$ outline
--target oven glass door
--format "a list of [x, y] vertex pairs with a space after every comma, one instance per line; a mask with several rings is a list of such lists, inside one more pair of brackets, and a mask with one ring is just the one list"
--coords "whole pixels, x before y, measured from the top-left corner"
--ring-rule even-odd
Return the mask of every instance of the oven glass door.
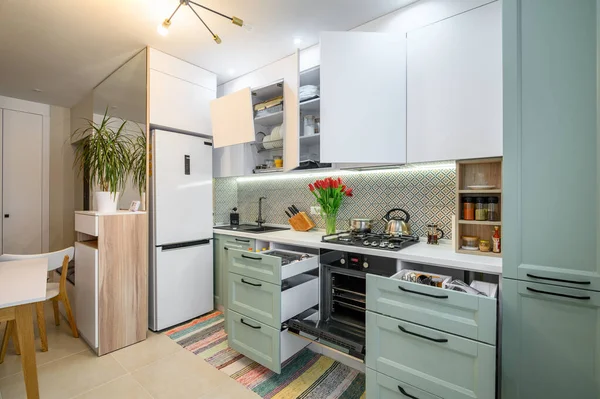
[[315, 310], [311, 313], [306, 313], [288, 322], [289, 332], [294, 333], [364, 361], [365, 347], [365, 333], [366, 285], [365, 274], [361, 272], [324, 265], [323, 264], [321, 276], [321, 304], [320, 311]]

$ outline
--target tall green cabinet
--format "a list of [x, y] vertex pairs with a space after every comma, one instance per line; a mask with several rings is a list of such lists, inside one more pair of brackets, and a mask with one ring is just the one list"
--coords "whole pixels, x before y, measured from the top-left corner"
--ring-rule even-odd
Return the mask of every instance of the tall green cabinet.
[[557, 398], [598, 399], [600, 394], [600, 138], [598, 133], [599, 79], [599, 56], [600, 0], [503, 0], [504, 127], [503, 198], [502, 369], [502, 399]]

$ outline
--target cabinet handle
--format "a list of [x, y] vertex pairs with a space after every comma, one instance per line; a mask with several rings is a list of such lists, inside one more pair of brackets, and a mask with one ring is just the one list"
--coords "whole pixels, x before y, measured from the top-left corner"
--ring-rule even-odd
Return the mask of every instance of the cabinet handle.
[[400, 393], [409, 398], [414, 399], [420, 399], [415, 396], [408, 394], [402, 387], [398, 385], [398, 390], [399, 388]]
[[416, 291], [414, 291], [401, 287], [403, 286], [398, 286], [398, 288], [402, 291], [406, 292], [420, 295], [434, 298], [439, 299], [448, 299], [448, 295], [436, 295], [424, 293]]
[[261, 257], [257, 258], [248, 256], [244, 254], [242, 254], [241, 257], [244, 258], [248, 259], [253, 260], [259, 261], [263, 259]]
[[235, 238], [235, 241], [248, 243], [251, 241], [249, 240]]
[[416, 333], [409, 331], [402, 327], [403, 326], [398, 325], [398, 328], [404, 333], [415, 336], [425, 339], [435, 342], [440, 343], [447, 343], [448, 339], [441, 338], [439, 339], [429, 337]]
[[230, 249], [228, 247], [224, 247], [224, 250], [228, 251]]
[[245, 322], [243, 318], [241, 319], [241, 323], [254, 329], [259, 329], [261, 328], [260, 324], [259, 326], [254, 326]]
[[245, 281], [242, 277], [241, 282], [255, 287], [261, 287], [262, 285], [261, 283], [257, 284], [246, 281]]
[[527, 273], [527, 276], [531, 278], [545, 280], [551, 281], [568, 283], [573, 284], [585, 285], [589, 285], [592, 283], [589, 281], [577, 281], [561, 279], [551, 278], [547, 277], [543, 277]]
[[580, 300], [589, 300], [592, 298], [589, 296], [576, 296], [565, 294], [550, 292], [534, 289], [535, 288], [526, 287], [527, 290], [537, 293], [550, 295], [555, 296], [568, 298]]

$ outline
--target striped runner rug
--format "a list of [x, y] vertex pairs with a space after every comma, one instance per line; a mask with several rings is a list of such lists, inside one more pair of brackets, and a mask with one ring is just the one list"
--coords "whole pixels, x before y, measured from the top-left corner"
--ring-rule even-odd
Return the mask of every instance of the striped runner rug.
[[276, 374], [232, 349], [227, 345], [227, 335], [224, 330], [224, 315], [219, 311], [215, 311], [167, 331], [166, 335], [188, 350], [199, 356], [214, 367], [225, 373], [263, 398], [284, 399], [300, 398], [305, 399], [365, 399], [365, 375], [332, 359], [305, 349], [287, 361], [283, 366], [280, 374]]

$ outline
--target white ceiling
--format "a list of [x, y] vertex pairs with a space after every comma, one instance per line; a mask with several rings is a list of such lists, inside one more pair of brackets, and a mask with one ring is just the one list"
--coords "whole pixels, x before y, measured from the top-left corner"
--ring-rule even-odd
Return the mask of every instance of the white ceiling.
[[[399, 8], [415, 0], [202, 0], [196, 1], [227, 15], [240, 17], [252, 25], [253, 29], [249, 32], [232, 24], [228, 20], [203, 10], [197, 11], [224, 43], [217, 45], [191, 10], [182, 7], [173, 19], [168, 37], [158, 35], [156, 28], [176, 8], [177, 0], [0, 0], [0, 95], [69, 107], [73, 106], [91, 89], [146, 45], [153, 47], [202, 67], [218, 74], [220, 84], [291, 54], [295, 51], [294, 37], [302, 37], [301, 48], [317, 43], [319, 32], [327, 30], [348, 30]], [[33, 89], [42, 89], [40, 94]]]

